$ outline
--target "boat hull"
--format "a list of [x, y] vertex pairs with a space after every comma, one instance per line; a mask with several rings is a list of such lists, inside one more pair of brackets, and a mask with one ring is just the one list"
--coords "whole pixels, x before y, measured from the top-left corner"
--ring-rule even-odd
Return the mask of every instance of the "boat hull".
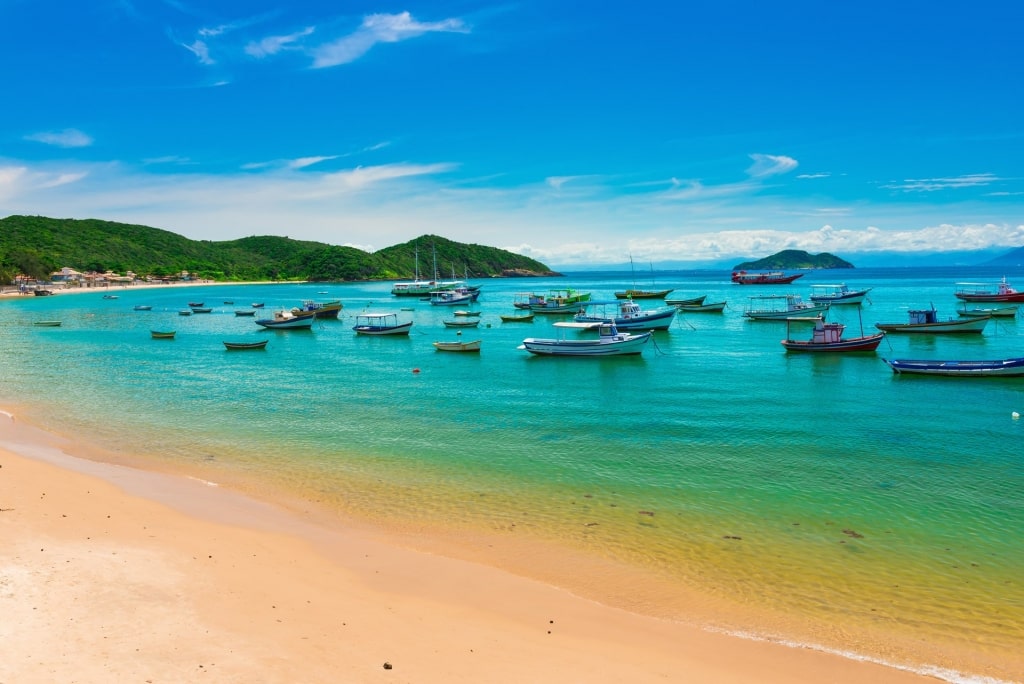
[[684, 306], [698, 306], [704, 304], [707, 295], [701, 295], [703, 296], [683, 299], [666, 299], [665, 301], [667, 305], [679, 307]]
[[248, 342], [244, 343], [238, 342], [232, 342], [224, 341], [223, 344], [227, 350], [258, 350], [263, 349], [267, 346], [268, 340], [264, 340], [257, 342]]
[[743, 313], [743, 316], [752, 320], [785, 320], [792, 317], [811, 317], [822, 314], [828, 311], [829, 306], [826, 304], [803, 307], [798, 309], [786, 310], [749, 310]]
[[927, 323], [876, 323], [874, 327], [888, 333], [921, 334], [948, 334], [969, 333], [981, 334], [989, 321], [990, 316], [964, 318], [955, 320]]
[[622, 339], [612, 340], [601, 339], [595, 340], [575, 340], [528, 338], [523, 341], [522, 348], [533, 354], [551, 356], [586, 356], [591, 357], [641, 354], [644, 346], [650, 340], [651, 332], [634, 335], [622, 336]]
[[174, 339], [176, 332], [174, 331], [151, 331], [151, 337], [154, 339]]
[[686, 313], [719, 313], [723, 312], [727, 302], [723, 301], [721, 302], [704, 304], [686, 305], [680, 305], [677, 307], [679, 311]]
[[434, 342], [433, 345], [437, 351], [465, 352], [480, 352], [482, 341], [480, 340], [465, 342]]
[[656, 291], [651, 291], [630, 289], [625, 291], [615, 291], [614, 296], [618, 299], [662, 299], [675, 290], [671, 289]]
[[258, 319], [254, 322], [263, 327], [273, 329], [310, 329], [315, 318], [315, 314], [311, 312], [306, 314], [296, 315], [291, 315], [285, 318], [262, 319]]
[[948, 360], [919, 360], [883, 359], [895, 374], [909, 374], [960, 377], [1024, 377], [1024, 357], [999, 360], [968, 360], [964, 361]]
[[789, 351], [798, 352], [874, 352], [884, 337], [884, 333], [877, 334], [841, 340], [837, 342], [823, 342], [788, 340], [782, 340], [781, 344]]
[[846, 293], [838, 295], [812, 295], [809, 297], [810, 301], [818, 303], [827, 303], [833, 305], [852, 305], [861, 304], [869, 292], [869, 289], [859, 291]]
[[408, 335], [413, 324], [412, 322], [402, 323], [403, 324], [382, 326], [374, 325], [357, 325], [352, 328], [357, 334], [364, 335]]
[[670, 326], [677, 311], [676, 307], [670, 307], [664, 311], [643, 315], [639, 315], [627, 318], [621, 317], [610, 318], [597, 316], [578, 315], [573, 319], [578, 322], [587, 322], [594, 323], [612, 320], [618, 330], [667, 330]]

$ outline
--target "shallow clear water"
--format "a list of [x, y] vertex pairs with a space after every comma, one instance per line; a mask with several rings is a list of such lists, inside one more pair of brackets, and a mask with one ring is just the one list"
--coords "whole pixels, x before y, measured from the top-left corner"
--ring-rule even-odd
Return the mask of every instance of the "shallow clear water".
[[[786, 323], [748, 321], [740, 315], [751, 295], [793, 291], [808, 296], [811, 283], [838, 282], [874, 288], [860, 312], [866, 333], [879, 321], [906, 321], [908, 309], [935, 305], [941, 316], [955, 316], [954, 282], [1008, 279], [1024, 288], [1024, 273], [967, 269], [869, 269], [811, 273], [791, 285], [765, 289], [731, 285], [725, 272], [658, 273], [657, 287], [730, 302], [725, 314], [685, 314], [638, 357], [597, 359], [538, 358], [516, 348], [526, 336], [554, 336], [557, 317], [536, 316], [534, 324], [502, 323], [517, 292], [573, 287], [603, 299], [632, 284], [630, 274], [575, 274], [563, 279], [484, 280], [479, 328], [457, 332], [442, 325], [453, 309], [389, 295], [390, 283], [232, 286], [121, 290], [117, 300], [103, 300], [100, 292], [0, 302], [0, 400], [29, 406], [42, 425], [113, 449], [188, 467], [214, 468], [237, 479], [254, 479], [386, 524], [422, 523], [490, 531], [506, 529], [635, 566], [736, 605], [831, 627], [798, 635], [828, 641], [856, 633], [866, 646], [902, 638], [977, 650], [995, 657], [1024, 650], [1024, 493], [1024, 423], [1011, 414], [1024, 411], [1024, 379], [972, 380], [894, 376], [878, 357], [979, 359], [1024, 356], [1024, 321], [993, 318], [983, 336], [888, 336], [876, 354], [798, 355], [783, 351]], [[338, 297], [345, 303], [341, 320], [318, 323], [312, 331], [266, 331], [232, 312], [263, 300], [268, 311]], [[393, 311], [416, 321], [409, 338], [361, 337], [351, 332], [352, 316], [363, 311]], [[483, 339], [481, 354], [438, 353], [431, 341]], [[858, 307], [836, 307], [829, 318], [847, 323], [847, 336], [859, 335]], [[221, 340], [271, 340], [263, 352], [228, 352]], [[214, 313], [178, 316], [189, 301], [204, 301]], [[151, 340], [149, 330], [176, 329], [175, 340]], [[41, 319], [61, 319], [59, 329], [31, 326]], [[810, 338], [809, 326], [793, 337]]]

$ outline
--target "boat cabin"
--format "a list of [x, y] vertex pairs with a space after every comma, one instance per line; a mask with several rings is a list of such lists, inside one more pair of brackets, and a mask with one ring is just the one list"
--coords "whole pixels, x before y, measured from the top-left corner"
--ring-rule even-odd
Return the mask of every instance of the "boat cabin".
[[937, 312], [934, 308], [929, 309], [915, 310], [909, 310], [909, 324], [925, 324], [938, 323]]
[[832, 322], [833, 323], [825, 323], [820, 317], [815, 325], [812, 336], [812, 343], [817, 344], [838, 343], [842, 341], [842, 334], [845, 328], [844, 324]]

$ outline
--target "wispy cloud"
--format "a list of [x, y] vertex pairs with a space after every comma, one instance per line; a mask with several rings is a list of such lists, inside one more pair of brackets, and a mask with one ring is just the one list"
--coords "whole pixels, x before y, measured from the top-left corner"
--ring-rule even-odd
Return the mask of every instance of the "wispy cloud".
[[815, 173], [811, 174], [798, 174], [795, 178], [802, 179], [813, 179], [826, 178], [832, 175], [829, 173]]
[[747, 174], [753, 178], [761, 178], [790, 172], [798, 166], [798, 162], [789, 156], [760, 154], [755, 153], [748, 155], [755, 163], [747, 169]]
[[262, 58], [276, 54], [282, 50], [292, 48], [292, 46], [303, 38], [314, 33], [316, 27], [306, 27], [306, 28], [288, 35], [266, 37], [258, 41], [253, 41], [246, 45], [245, 49], [245, 53], [253, 57]]
[[41, 132], [32, 134], [25, 136], [25, 139], [50, 145], [66, 148], [78, 148], [91, 146], [94, 142], [93, 138], [82, 132], [76, 129], [66, 129], [62, 131]]
[[321, 45], [313, 50], [313, 68], [325, 68], [350, 63], [361, 57], [379, 43], [393, 43], [418, 37], [427, 33], [442, 32], [469, 33], [469, 29], [461, 19], [451, 18], [436, 22], [421, 22], [414, 19], [408, 11], [397, 14], [376, 14], [365, 17], [360, 27], [354, 32], [335, 41]]
[[184, 48], [195, 55], [200, 63], [206, 65], [212, 65], [216, 63], [210, 55], [209, 47], [205, 41], [197, 39], [192, 44], [181, 44]]
[[980, 174], [971, 174], [953, 177], [944, 177], [925, 179], [906, 179], [902, 181], [895, 181], [882, 185], [883, 189], [900, 190], [906, 192], [931, 192], [949, 189], [955, 189], [971, 187], [984, 186], [1003, 180], [991, 173], [982, 173]]
[[329, 156], [320, 156], [300, 158], [288, 161], [287, 167], [293, 169], [299, 169], [314, 165], [324, 161], [332, 160], [338, 158], [338, 155], [333, 155]]

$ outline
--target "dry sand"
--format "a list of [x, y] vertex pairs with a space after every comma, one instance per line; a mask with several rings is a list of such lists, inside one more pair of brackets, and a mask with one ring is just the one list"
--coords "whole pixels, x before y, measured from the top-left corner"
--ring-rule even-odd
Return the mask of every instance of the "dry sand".
[[0, 684], [47, 682], [430, 682], [855, 682], [900, 683], [936, 681], [928, 677], [818, 651], [738, 638], [616, 610], [495, 568], [411, 550], [360, 528], [325, 529], [281, 510], [197, 480], [147, 472], [75, 458], [75, 447], [56, 448], [50, 438], [0, 411]]

